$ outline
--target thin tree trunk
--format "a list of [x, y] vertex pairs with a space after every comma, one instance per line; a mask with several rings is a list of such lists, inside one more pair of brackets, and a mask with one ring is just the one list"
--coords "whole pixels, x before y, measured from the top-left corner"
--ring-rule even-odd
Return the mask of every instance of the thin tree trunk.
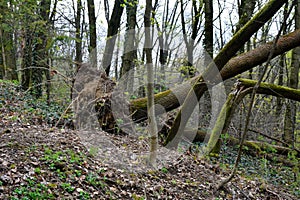
[[[296, 114], [297, 109], [296, 104], [295, 102], [289, 101], [288, 101], [286, 105], [286, 110], [284, 124], [284, 128], [283, 139], [284, 141], [292, 146], [294, 145], [295, 134]], [[298, 87], [299, 77], [300, 53], [300, 47], [297, 47], [293, 50], [292, 55], [292, 60], [290, 72], [290, 76], [289, 83], [288, 82], [289, 87], [297, 89]], [[300, 29], [300, 1], [295, 1], [297, 2], [295, 8], [295, 30]]]
[[94, 0], [87, 0], [88, 11], [89, 21], [89, 35], [90, 39], [89, 44], [89, 50], [91, 63], [93, 67], [97, 67], [97, 41], [96, 26], [96, 22], [95, 9]]
[[23, 90], [28, 90], [30, 86], [31, 76], [31, 72], [32, 70], [30, 68], [32, 61], [32, 43], [31, 32], [28, 27], [25, 29], [24, 40], [25, 40], [24, 43], [25, 43], [24, 47], [24, 51], [21, 68], [22, 68], [21, 81], [21, 85]]
[[152, 54], [152, 44], [150, 32], [151, 24], [151, 22], [152, 0], [146, 0], [146, 6], [144, 18], [145, 34], [145, 51], [146, 57], [147, 73], [147, 103], [148, 117], [150, 140], [150, 164], [154, 167], [158, 166], [157, 165], [156, 161], [157, 157], [158, 141], [157, 130], [157, 126], [155, 117], [154, 98], [154, 77], [153, 73]]
[[[205, 22], [204, 31], [204, 42], [203, 40], [205, 52], [203, 56], [204, 56], [204, 65], [205, 67], [209, 65], [213, 58], [213, 2], [210, 0], [205, 0], [204, 3]], [[212, 116], [211, 115], [211, 111], [212, 107], [210, 95], [209, 91], [206, 91], [203, 95], [203, 96], [199, 103], [200, 114], [199, 117], [199, 126], [205, 129], [209, 126], [209, 122]]]
[[76, 40], [76, 44], [75, 51], [76, 49], [75, 62], [76, 68], [77, 70], [80, 66], [82, 61], [82, 43], [81, 26], [81, 15], [82, 5], [81, 0], [77, 0], [77, 8], [75, 22], [75, 28], [76, 34], [75, 32]]

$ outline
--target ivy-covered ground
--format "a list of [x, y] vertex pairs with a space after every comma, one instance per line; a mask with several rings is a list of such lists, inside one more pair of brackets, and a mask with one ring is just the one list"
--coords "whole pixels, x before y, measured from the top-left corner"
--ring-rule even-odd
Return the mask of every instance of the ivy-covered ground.
[[[182, 156], [173, 162], [156, 171], [152, 170], [145, 172], [136, 173], [111, 166], [94, 157], [83, 145], [77, 131], [68, 128], [72, 115], [65, 113], [65, 107], [60, 105], [59, 102], [48, 105], [45, 100], [33, 100], [30, 94], [19, 91], [17, 84], [0, 81], [0, 199], [299, 199], [299, 167], [287, 167], [279, 163], [274, 163], [262, 157], [243, 156], [242, 162], [235, 178], [220, 191], [214, 191], [214, 186], [223, 178], [228, 176], [236, 155], [236, 149], [227, 146], [223, 148], [219, 158], [214, 158], [203, 160], [199, 160], [191, 153]], [[112, 134], [111, 139], [120, 138], [122, 143], [132, 145], [132, 137]]]

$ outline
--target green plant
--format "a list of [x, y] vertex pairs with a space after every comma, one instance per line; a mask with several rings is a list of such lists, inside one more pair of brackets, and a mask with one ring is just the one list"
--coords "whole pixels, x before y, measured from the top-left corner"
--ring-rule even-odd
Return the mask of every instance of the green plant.
[[168, 169], [164, 167], [162, 167], [161, 170], [161, 172], [166, 173], [168, 173]]
[[[46, 185], [39, 183], [37, 183], [33, 180], [29, 179], [27, 179], [28, 185], [26, 186], [22, 186], [17, 188], [13, 191], [13, 195], [16, 195], [22, 198], [22, 200], [29, 199], [55, 199], [54, 195], [51, 193], [49, 193], [49, 189]], [[13, 197], [10, 198], [13, 199], [17, 199], [19, 198]]]
[[41, 173], [41, 169], [38, 167], [37, 169], [36, 167], [34, 171], [36, 174], [40, 174]]
[[80, 199], [90, 199], [90, 197], [89, 193], [84, 191], [80, 191], [79, 196]]
[[82, 172], [81, 170], [74, 170], [75, 173], [77, 177], [81, 176]]
[[61, 186], [64, 190], [70, 193], [72, 193], [75, 189], [76, 188], [72, 187], [70, 183], [62, 183]]

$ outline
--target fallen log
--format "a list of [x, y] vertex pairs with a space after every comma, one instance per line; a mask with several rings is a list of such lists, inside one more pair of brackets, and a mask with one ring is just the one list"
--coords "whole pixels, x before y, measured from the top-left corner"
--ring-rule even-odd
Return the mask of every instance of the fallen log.
[[[229, 61], [220, 72], [223, 80], [226, 80], [244, 72], [257, 66], [263, 63], [268, 60], [269, 53], [273, 45], [273, 42], [269, 42], [258, 47], [254, 49], [239, 55], [229, 60]], [[155, 104], [158, 104], [164, 107], [167, 112], [172, 110], [180, 106], [179, 100], [185, 99], [192, 85], [199, 79], [200, 75], [199, 75], [180, 85], [170, 90], [159, 93], [155, 95]], [[273, 58], [286, 52], [300, 45], [300, 29], [286, 35], [280, 37], [277, 42], [275, 52], [274, 50]], [[147, 118], [146, 106], [147, 102], [146, 98], [141, 98], [134, 100], [130, 101], [130, 113], [132, 113], [132, 120], [142, 120]]]

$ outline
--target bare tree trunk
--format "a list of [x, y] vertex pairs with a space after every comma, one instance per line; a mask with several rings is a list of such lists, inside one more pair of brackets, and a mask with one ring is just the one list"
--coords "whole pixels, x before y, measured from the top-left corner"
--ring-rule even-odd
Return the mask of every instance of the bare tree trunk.
[[76, 44], [75, 51], [76, 49], [75, 62], [76, 68], [77, 70], [80, 66], [82, 61], [82, 42], [81, 25], [81, 16], [82, 4], [81, 0], [77, 0], [77, 8], [75, 20], [75, 24], [76, 34], [75, 32], [76, 40]]
[[147, 74], [147, 82], [148, 80], [147, 87], [147, 105], [149, 126], [150, 142], [150, 163], [153, 167], [157, 167], [156, 161], [157, 157], [158, 141], [157, 130], [157, 126], [155, 117], [154, 98], [154, 77], [153, 73], [152, 54], [152, 44], [150, 32], [151, 24], [151, 22], [152, 0], [146, 0], [146, 6], [144, 18], [145, 34], [145, 50], [146, 56]]
[[186, 22], [184, 12], [185, 11], [184, 4], [183, 0], [181, 0], [181, 13], [180, 11], [181, 17], [181, 21], [182, 31], [186, 48], [187, 54], [187, 62], [186, 62], [184, 67], [188, 68], [184, 70], [184, 74], [183, 75], [188, 78], [193, 77], [195, 74], [195, 68], [193, 65], [194, 57], [193, 57], [195, 45], [195, 41], [198, 35], [199, 29], [201, 17], [201, 13], [203, 4], [199, 2], [199, 5], [197, 5], [197, 1], [192, 1], [192, 11], [191, 30], [192, 28], [190, 35], [188, 33], [186, 29]]
[[[239, 17], [239, 21], [237, 25], [236, 30], [237, 31], [245, 25], [251, 18], [254, 12], [255, 7], [256, 3], [257, 0], [241, 0], [238, 8]], [[251, 50], [250, 49], [250, 41], [248, 41], [247, 44], [247, 51]], [[249, 72], [249, 78], [252, 79], [252, 69], [250, 69]], [[243, 46], [240, 50], [240, 53], [243, 53], [245, 49]]]
[[[295, 135], [296, 113], [297, 110], [296, 103], [289, 100], [286, 104], [286, 110], [284, 123], [284, 127], [283, 140], [290, 145], [293, 146], [294, 144]], [[289, 79], [289, 84], [288, 82], [289, 87], [297, 89], [298, 87], [299, 77], [300, 53], [300, 47], [297, 47], [293, 50], [292, 55], [292, 60]], [[296, 30], [300, 28], [300, 1], [295, 1], [297, 2], [295, 8], [295, 28]]]
[[31, 76], [31, 72], [32, 70], [30, 68], [32, 61], [32, 35], [30, 30], [28, 29], [30, 28], [26, 28], [24, 32], [24, 41], [25, 45], [24, 46], [24, 50], [22, 62], [21, 66], [22, 70], [21, 79], [21, 85], [23, 90], [28, 90], [30, 86]]
[[[203, 56], [204, 56], [204, 65], [205, 67], [209, 65], [213, 58], [213, 2], [210, 0], [205, 0], [204, 3], [205, 22], [204, 31], [204, 42], [203, 40], [205, 52]], [[199, 125], [202, 129], [206, 129], [209, 125], [209, 122], [211, 118], [211, 111], [212, 107], [210, 95], [209, 91], [206, 91], [201, 99], [199, 103], [200, 114], [199, 119]]]
[[2, 68], [2, 73], [3, 79], [7, 79], [7, 71], [6, 56], [5, 49], [4, 45], [3, 32], [4, 31], [0, 30], [0, 34], [1, 48], [1, 54], [2, 58], [1, 56], [2, 60], [1, 58], [2, 64], [1, 62]]
[[89, 21], [89, 35], [90, 39], [89, 50], [91, 63], [93, 67], [97, 67], [97, 41], [96, 26], [96, 22], [95, 9], [94, 0], [87, 0], [88, 11]]
[[105, 70], [107, 75], [109, 75], [114, 48], [116, 39], [116, 35], [118, 32], [120, 25], [120, 23], [124, 8], [122, 5], [125, 2], [122, 0], [115, 0], [115, 2], [112, 14], [108, 24], [107, 37], [106, 43], [104, 51], [102, 63], [102, 68], [103, 66]]
[[134, 0], [129, 0], [126, 5], [127, 21], [126, 27], [127, 25], [127, 27], [125, 35], [124, 48], [124, 52], [122, 58], [122, 65], [121, 70], [120, 77], [126, 75], [126, 85], [124, 89], [129, 92], [129, 95], [133, 93], [134, 71], [136, 61], [137, 57], [137, 51], [135, 42], [136, 42], [135, 30], [136, 24], [136, 20], [137, 4], [139, 3]]

